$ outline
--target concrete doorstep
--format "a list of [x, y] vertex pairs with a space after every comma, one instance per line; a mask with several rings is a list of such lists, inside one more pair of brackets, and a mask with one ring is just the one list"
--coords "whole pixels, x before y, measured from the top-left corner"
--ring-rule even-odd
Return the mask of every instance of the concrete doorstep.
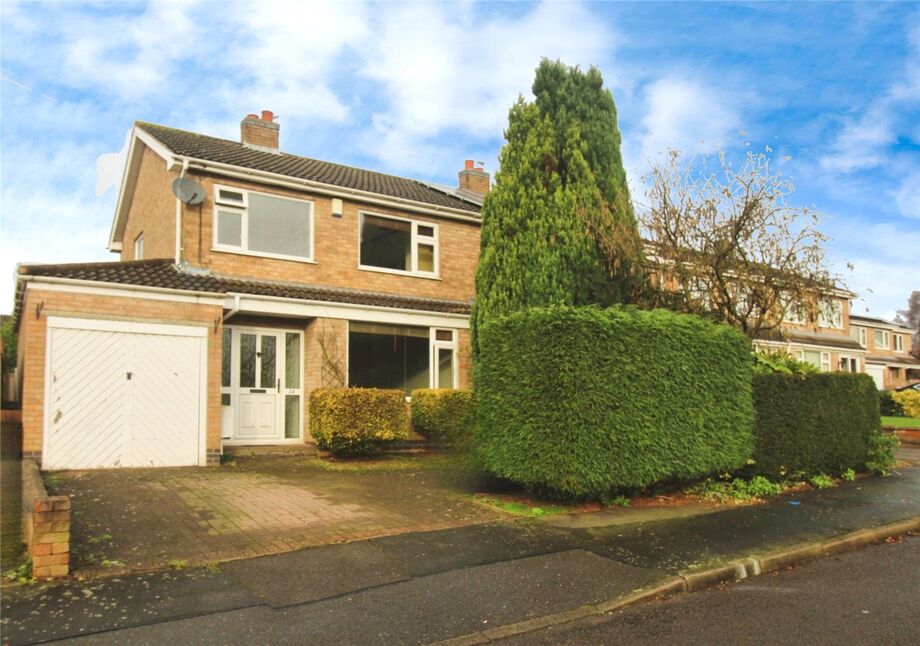
[[856, 550], [892, 537], [920, 531], [920, 517], [893, 523], [874, 528], [860, 530], [829, 540], [801, 544], [787, 549], [749, 557], [700, 571], [693, 571], [666, 578], [660, 582], [627, 595], [566, 611], [471, 633], [432, 643], [430, 646], [474, 646], [565, 624], [592, 616], [608, 614], [627, 607], [654, 600], [705, 589], [717, 585], [769, 573], [805, 563], [815, 559]]

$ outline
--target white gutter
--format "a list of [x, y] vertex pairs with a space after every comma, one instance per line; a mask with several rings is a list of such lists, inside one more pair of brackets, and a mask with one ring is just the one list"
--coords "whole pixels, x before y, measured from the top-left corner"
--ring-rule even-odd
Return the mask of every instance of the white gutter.
[[233, 294], [233, 303], [234, 303], [231, 309], [223, 316], [222, 321], [225, 322], [234, 315], [239, 312], [240, 308], [240, 294]]
[[[181, 259], [181, 221], [182, 203], [177, 194], [176, 199], [175, 222], [175, 235], [176, 239], [175, 248], [175, 264], [179, 266]], [[184, 158], [182, 162], [182, 167], [179, 176], [180, 179], [184, 177], [189, 167], [189, 158]]]
[[378, 194], [357, 189], [346, 189], [310, 180], [293, 178], [275, 173], [242, 168], [234, 165], [188, 157], [184, 157], [184, 166], [197, 170], [240, 179], [247, 179], [300, 190], [306, 189], [313, 192], [331, 196], [357, 199], [361, 201], [440, 217], [473, 223], [480, 225], [481, 219], [463, 210], [426, 204], [410, 200], [382, 197]]

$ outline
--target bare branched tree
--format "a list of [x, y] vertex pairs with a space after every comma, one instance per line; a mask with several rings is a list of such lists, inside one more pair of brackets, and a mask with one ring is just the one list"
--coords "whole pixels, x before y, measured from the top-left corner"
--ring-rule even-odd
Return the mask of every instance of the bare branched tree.
[[734, 168], [723, 153], [712, 159], [683, 161], [680, 151], [670, 151], [665, 161], [651, 167], [647, 206], [637, 210], [640, 222], [651, 244], [649, 259], [657, 266], [662, 288], [675, 294], [680, 307], [692, 313], [712, 315], [754, 338], [779, 326], [790, 307], [804, 320], [821, 306], [818, 296], [835, 284], [826, 267], [824, 245], [826, 238], [818, 229], [820, 214], [809, 208], [792, 206], [788, 199], [795, 189], [791, 180], [774, 171], [768, 154], [749, 152], [740, 168]]

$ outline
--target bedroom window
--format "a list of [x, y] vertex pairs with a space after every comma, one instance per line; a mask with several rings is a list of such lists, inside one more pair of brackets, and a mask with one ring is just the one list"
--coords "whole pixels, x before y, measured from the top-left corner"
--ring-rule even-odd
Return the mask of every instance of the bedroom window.
[[360, 256], [359, 265], [361, 269], [426, 276], [436, 276], [438, 272], [438, 225], [400, 218], [362, 213], [360, 217]]
[[214, 229], [214, 248], [222, 251], [304, 261], [313, 261], [313, 202], [238, 189], [217, 186], [215, 190], [214, 207], [215, 220]]

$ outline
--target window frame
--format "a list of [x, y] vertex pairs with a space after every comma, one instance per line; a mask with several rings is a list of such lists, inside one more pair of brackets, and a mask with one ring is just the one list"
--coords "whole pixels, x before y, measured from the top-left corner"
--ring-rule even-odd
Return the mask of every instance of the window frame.
[[[449, 328], [438, 328], [432, 327], [429, 332], [430, 336], [430, 356], [429, 360], [430, 364], [430, 388], [441, 388], [458, 389], [458, 384], [459, 370], [457, 352], [457, 331]], [[439, 383], [440, 374], [438, 368], [438, 353], [442, 349], [451, 351], [452, 355], [451, 364], [452, 368], [451, 381], [451, 385], [445, 386]], [[451, 340], [437, 340], [437, 332], [451, 332]]]
[[900, 334], [893, 334], [894, 344], [894, 352], [903, 352], [903, 346], [904, 348], [903, 340], [903, 336]]
[[[844, 329], [844, 306], [842, 301], [835, 299], [823, 299], [819, 302], [817, 321], [819, 327], [834, 329]], [[836, 314], [836, 322], [831, 321], [829, 314]]]
[[[226, 185], [214, 184], [214, 189], [212, 213], [212, 251], [306, 263], [315, 265], [315, 204], [313, 200], [298, 198]], [[292, 255], [250, 250], [248, 246], [249, 211], [249, 196], [251, 192], [271, 198], [303, 203], [309, 205], [309, 234], [308, 238], [309, 256], [305, 257]], [[220, 243], [218, 239], [218, 231], [219, 211], [231, 212], [240, 214], [241, 220], [241, 247]], [[242, 194], [243, 198], [241, 203], [220, 198], [221, 190]]]
[[142, 230], [134, 239], [134, 260], [144, 260], [144, 234]]
[[[891, 334], [886, 330], [875, 330], [874, 332], [873, 339], [874, 347], [878, 349], [890, 350], [891, 346]], [[881, 334], [882, 340], [881, 344], [878, 342], [876, 337], [876, 335]]]
[[852, 373], [859, 373], [859, 363], [857, 357], [853, 355], [849, 355], [841, 354], [838, 359], [838, 371]]
[[[440, 247], [439, 224], [433, 222], [416, 220], [409, 218], [362, 210], [359, 213], [357, 232], [358, 243], [357, 252], [358, 270], [363, 271], [370, 271], [398, 275], [440, 280]], [[401, 270], [361, 264], [361, 249], [365, 216], [411, 223], [410, 239], [411, 253], [410, 270]], [[418, 268], [418, 244], [425, 244], [433, 246], [434, 252], [434, 272], [421, 271]], [[433, 228], [433, 236], [427, 236], [419, 235], [418, 230], [420, 226]]]
[[863, 327], [857, 328], [858, 332], [858, 342], [861, 347], [866, 348], [868, 347], [868, 338], [867, 329]]

